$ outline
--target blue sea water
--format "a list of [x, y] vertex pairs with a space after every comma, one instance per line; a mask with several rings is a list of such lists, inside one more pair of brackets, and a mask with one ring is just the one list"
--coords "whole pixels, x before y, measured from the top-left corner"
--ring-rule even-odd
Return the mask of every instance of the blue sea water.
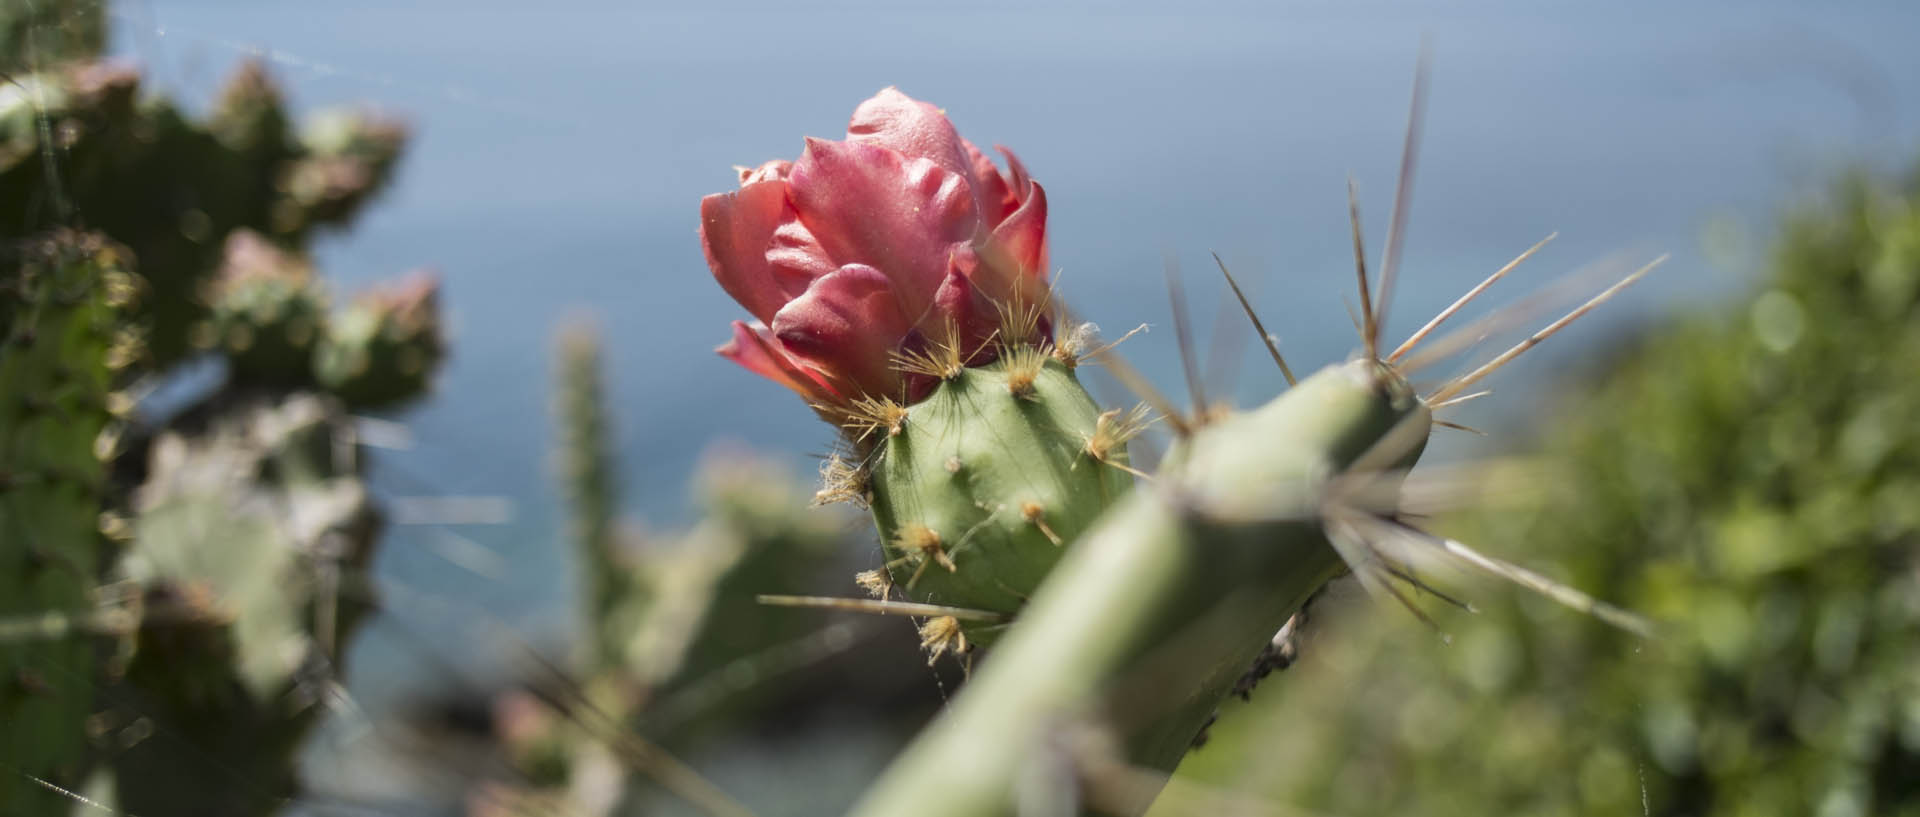
[[[146, 63], [158, 86], [202, 102], [240, 58], [263, 55], [301, 109], [365, 101], [405, 115], [418, 132], [395, 186], [350, 232], [322, 240], [317, 253], [327, 275], [347, 289], [425, 264], [443, 272], [455, 351], [432, 398], [391, 418], [410, 428], [411, 448], [377, 452], [377, 482], [385, 495], [505, 497], [512, 513], [480, 524], [396, 526], [378, 564], [386, 581], [505, 620], [535, 643], [560, 644], [569, 623], [571, 583], [551, 459], [554, 334], [565, 325], [594, 324], [606, 341], [628, 508], [657, 528], [689, 522], [688, 476], [706, 449], [725, 442], [751, 447], [796, 473], [809, 473], [831, 435], [794, 397], [711, 354], [741, 311], [710, 281], [696, 237], [698, 198], [734, 184], [733, 166], [798, 155], [803, 135], [839, 137], [852, 106], [887, 84], [943, 106], [970, 139], [1013, 146], [1049, 191], [1051, 253], [1073, 307], [1114, 335], [1143, 322], [1154, 328], [1122, 349], [1169, 391], [1181, 380], [1161, 266], [1170, 255], [1184, 266], [1203, 339], [1217, 323], [1222, 296], [1207, 253], [1216, 250], [1241, 276], [1298, 369], [1342, 358], [1357, 342], [1341, 301], [1354, 299], [1344, 185], [1357, 180], [1375, 259], [1384, 236], [1416, 58], [1423, 35], [1433, 43], [1432, 92], [1390, 336], [1396, 340], [1507, 259], [1554, 230], [1560, 238], [1500, 291], [1521, 294], [1598, 259], [1674, 257], [1661, 272], [1532, 362], [1493, 381], [1505, 408], [1472, 416], [1504, 423], [1524, 414], [1551, 376], [1621, 328], [1746, 285], [1776, 214], [1847, 166], [1902, 167], [1920, 145], [1920, 8], [1906, 4], [1446, 2], [1024, 3], [919, 4], [868, 2], [653, 4], [612, 2], [146, 0], [115, 5], [115, 51]], [[505, 662], [493, 647], [458, 642], [455, 612], [373, 627], [359, 645], [354, 684], [377, 708], [383, 695], [443, 681], [449, 666], [482, 675]], [[1251, 348], [1228, 388], [1244, 405], [1278, 390], [1278, 377]], [[446, 648], [433, 662], [416, 655], [421, 636]]]

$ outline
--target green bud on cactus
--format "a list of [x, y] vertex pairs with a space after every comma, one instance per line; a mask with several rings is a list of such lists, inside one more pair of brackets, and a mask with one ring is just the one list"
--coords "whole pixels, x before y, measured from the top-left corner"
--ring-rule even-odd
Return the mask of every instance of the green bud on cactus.
[[320, 384], [355, 408], [382, 408], [405, 402], [423, 394], [445, 350], [438, 308], [438, 280], [431, 273], [415, 272], [397, 284], [382, 286], [360, 296], [345, 312], [336, 316], [315, 352], [314, 371]]
[[[1018, 784], [1034, 770], [1059, 762], [1070, 786], [1075, 768], [1096, 770], [1103, 764], [1169, 771], [1263, 645], [1312, 593], [1344, 567], [1323, 518], [1343, 474], [1384, 452], [1397, 461], [1431, 429], [1431, 412], [1391, 370], [1357, 361], [1323, 370], [1258, 410], [1221, 418], [1193, 433], [1162, 469], [1160, 484], [1133, 493], [1092, 527], [1037, 595], [990, 660], [942, 715], [891, 767], [852, 813], [972, 816], [1017, 814]], [[1156, 787], [1120, 792], [1127, 802], [1103, 801], [1095, 813], [1139, 814]]]
[[843, 142], [809, 139], [801, 158], [740, 169], [740, 190], [707, 196], [702, 203], [701, 239], [714, 277], [756, 320], [736, 323], [720, 354], [802, 395], [820, 415], [848, 430], [855, 457], [833, 461], [821, 499], [870, 500], [887, 566], [857, 577], [872, 593], [969, 610], [967, 621], [942, 616], [922, 626], [923, 641], [936, 656], [991, 640], [996, 622], [1016, 614], [1069, 542], [1131, 487], [1125, 449], [1128, 424], [1099, 409], [1071, 373], [1072, 354], [1056, 349], [1047, 256], [1045, 192], [1009, 150], [1005, 170], [959, 134], [942, 110], [889, 87], [856, 107]]
[[[1064, 364], [1025, 346], [984, 367], [959, 369], [922, 401], [876, 420], [868, 439], [877, 439], [871, 467], [872, 509], [885, 549], [889, 582], [913, 601], [1015, 615], [1070, 542], [1132, 486], [1123, 444], [1102, 443], [1102, 413]], [[989, 643], [995, 626], [967, 621], [960, 630], [972, 645]], [[957, 647], [952, 630], [929, 633], [929, 648]]]
[[308, 262], [278, 248], [255, 232], [242, 230], [229, 235], [225, 261], [210, 297], [213, 308], [205, 339], [227, 357], [235, 381], [295, 385], [310, 380], [313, 354], [328, 319], [327, 297]]

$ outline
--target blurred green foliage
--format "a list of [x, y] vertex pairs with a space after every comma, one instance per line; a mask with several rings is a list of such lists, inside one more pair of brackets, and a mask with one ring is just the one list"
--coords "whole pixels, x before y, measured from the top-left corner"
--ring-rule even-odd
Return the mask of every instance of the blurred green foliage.
[[[87, 810], [159, 815], [261, 815], [277, 811], [299, 790], [295, 764], [300, 745], [338, 689], [340, 661], [355, 624], [373, 605], [368, 570], [379, 526], [349, 410], [389, 408], [423, 395], [444, 352], [433, 276], [373, 289], [337, 316], [302, 251], [320, 230], [345, 228], [390, 179], [407, 137], [401, 122], [363, 112], [321, 112], [297, 124], [261, 62], [242, 63], [204, 117], [146, 89], [137, 68], [99, 57], [107, 13], [102, 2], [0, 3], [0, 479], [0, 814], [54, 814]], [[216, 352], [227, 359], [228, 378], [164, 417], [140, 396], [172, 379], [178, 364]]]
[[0, 242], [21, 241], [56, 227], [85, 226], [127, 246], [154, 296], [142, 301], [132, 317], [145, 326], [145, 358], [155, 368], [165, 368], [232, 336], [216, 338], [208, 321], [222, 288], [214, 277], [226, 259], [229, 236], [246, 230], [297, 254], [322, 230], [345, 228], [391, 178], [408, 133], [400, 121], [361, 111], [328, 111], [293, 123], [279, 89], [259, 62], [244, 62], [228, 79], [211, 112], [194, 118], [166, 97], [145, 92], [138, 69], [109, 60], [44, 64], [36, 73], [13, 75], [0, 88]]
[[116, 329], [137, 290], [122, 250], [94, 235], [59, 230], [38, 241], [0, 251], [0, 728], [0, 809], [44, 809], [59, 801], [32, 780], [79, 780], [87, 765], [85, 728], [94, 707], [85, 682], [96, 672], [96, 643], [89, 635], [110, 625], [92, 617], [96, 576], [115, 551], [103, 535], [101, 509], [108, 478], [96, 441], [112, 421], [110, 385], [117, 367]]
[[0, 72], [11, 74], [33, 70], [38, 66], [57, 61], [95, 57], [103, 51], [106, 40], [106, 6], [102, 0], [8, 0], [0, 5]]
[[1308, 645], [1302, 664], [1221, 720], [1214, 743], [1188, 760], [1182, 774], [1296, 807], [1339, 814], [1920, 815], [1920, 378], [1920, 217], [1912, 191], [1893, 193], [1856, 180], [1786, 223], [1760, 290], [1731, 309], [1687, 316], [1642, 336], [1569, 389], [1541, 417], [1536, 450], [1555, 472], [1531, 502], [1468, 513], [1444, 526], [1459, 539], [1525, 563], [1661, 621], [1662, 639], [1645, 643], [1521, 592], [1474, 592], [1483, 614], [1443, 617], [1451, 647], [1391, 608], [1349, 618]]

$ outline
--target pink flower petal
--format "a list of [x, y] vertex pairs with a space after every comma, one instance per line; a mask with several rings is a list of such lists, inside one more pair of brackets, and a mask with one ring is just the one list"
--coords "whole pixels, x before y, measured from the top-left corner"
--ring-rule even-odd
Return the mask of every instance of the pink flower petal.
[[995, 145], [996, 150], [1007, 160], [1008, 168], [1008, 182], [1016, 197], [1023, 202], [1030, 196], [1030, 187], [1033, 183], [1031, 177], [1024, 165], [1011, 150], [1002, 145]]
[[930, 160], [944, 169], [971, 181], [974, 166], [963, 140], [948, 118], [934, 105], [913, 99], [889, 86], [858, 106], [851, 117], [847, 132], [848, 142], [861, 142], [891, 149], [909, 158]]
[[1022, 276], [1044, 282], [1049, 274], [1046, 237], [1047, 201], [1042, 185], [1030, 181], [1027, 186], [1028, 192], [1020, 206], [993, 230], [993, 240], [999, 250], [1010, 256]]
[[822, 378], [786, 353], [764, 325], [749, 325], [740, 321], [733, 321], [733, 339], [716, 349], [719, 354], [762, 376], [781, 384], [798, 393], [810, 403], [818, 405], [834, 405], [846, 402]]
[[[956, 264], [943, 282], [935, 297], [939, 315], [938, 326], [921, 326], [921, 331], [930, 341], [945, 344], [958, 343], [964, 360], [970, 365], [977, 365], [992, 360], [996, 353], [991, 342], [1000, 324], [999, 311], [989, 298], [979, 291]], [[949, 330], [955, 332], [956, 337], [948, 337]]]
[[837, 270], [839, 265], [829, 257], [818, 241], [799, 219], [797, 211], [788, 203], [779, 227], [774, 230], [771, 244], [766, 253], [766, 258], [774, 277], [781, 285], [788, 299], [798, 296], [816, 279]]
[[980, 202], [982, 220], [989, 225], [997, 225], [1018, 207], [1019, 201], [1009, 183], [992, 160], [970, 142], [963, 142], [972, 163], [976, 198]]
[[789, 160], [775, 159], [766, 162], [755, 168], [749, 168], [742, 166], [734, 167], [739, 174], [741, 187], [757, 182], [772, 180], [785, 180], [793, 163]]
[[890, 357], [913, 326], [902, 313], [892, 281], [879, 270], [865, 264], [849, 264], [828, 275], [816, 279], [804, 294], [787, 304], [776, 314], [771, 328], [782, 347], [828, 376], [836, 391], [849, 395], [901, 397], [901, 382]]
[[788, 298], [785, 288], [774, 277], [766, 256], [776, 228], [787, 207], [787, 183], [779, 181], [767, 181], [749, 185], [736, 192], [709, 195], [702, 199], [700, 237], [712, 273], [725, 291], [757, 318], [767, 323]]
[[916, 318], [931, 306], [935, 291], [944, 278], [954, 246], [985, 235], [964, 179], [925, 159], [910, 159], [891, 149], [858, 142], [840, 143], [810, 139], [789, 180], [789, 196], [801, 219], [829, 258], [869, 265], [882, 271], [892, 282], [903, 313]]

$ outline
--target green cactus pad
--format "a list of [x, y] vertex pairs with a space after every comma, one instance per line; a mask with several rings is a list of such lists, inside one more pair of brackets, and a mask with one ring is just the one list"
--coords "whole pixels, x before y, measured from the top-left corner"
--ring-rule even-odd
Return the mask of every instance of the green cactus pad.
[[[1018, 611], [1070, 542], [1131, 488], [1132, 477], [1125, 469], [1124, 443], [1105, 454], [1105, 463], [1088, 452], [1102, 413], [1066, 365], [1044, 357], [1029, 385], [1016, 376], [1021, 395], [1009, 382], [1009, 356], [993, 365], [967, 369], [938, 386], [931, 396], [908, 408], [896, 431], [881, 427], [871, 472], [872, 508], [883, 542], [892, 584], [916, 601], [1013, 615]], [[991, 625], [968, 624], [964, 632], [977, 645], [992, 637]]]
[[[112, 730], [146, 719], [170, 725], [167, 738], [133, 741], [109, 758], [118, 804], [136, 814], [199, 814], [245, 817], [273, 813], [293, 790], [294, 753], [320, 713], [329, 686], [337, 680], [346, 642], [369, 608], [367, 571], [379, 522], [362, 477], [350, 421], [336, 402], [307, 392], [284, 397], [239, 399], [222, 407], [190, 434], [167, 430], [152, 445], [148, 478], [137, 494], [136, 539], [123, 564], [126, 577], [140, 586], [145, 605], [138, 648], [99, 721]], [[230, 774], [250, 785], [211, 791], [203, 784], [210, 774]]]
[[121, 254], [95, 236], [59, 233], [13, 250], [0, 272], [0, 620], [16, 625], [30, 621], [48, 626], [0, 638], [0, 755], [0, 802], [29, 814], [59, 807], [59, 801], [26, 776], [65, 786], [78, 785], [87, 761], [85, 721], [93, 710], [94, 645], [84, 635], [104, 550], [99, 530], [105, 476], [95, 443], [110, 420], [108, 405], [113, 341], [133, 279], [121, 268]]

